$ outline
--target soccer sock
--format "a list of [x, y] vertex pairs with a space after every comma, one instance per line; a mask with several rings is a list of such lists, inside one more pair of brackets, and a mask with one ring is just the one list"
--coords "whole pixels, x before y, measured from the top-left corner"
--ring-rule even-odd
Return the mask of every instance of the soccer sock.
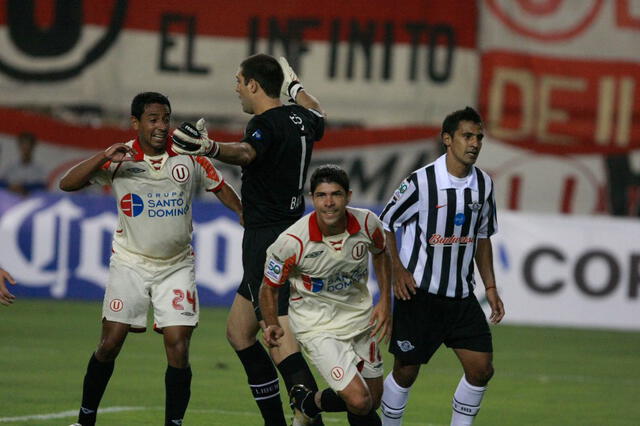
[[375, 409], [373, 409], [366, 415], [362, 416], [354, 414], [350, 412], [347, 412], [347, 416], [349, 425], [354, 426], [381, 426], [382, 424], [381, 420], [377, 413]]
[[453, 409], [452, 411], [451, 426], [455, 426], [472, 425], [476, 415], [479, 412], [480, 406], [486, 387], [482, 387], [474, 386], [468, 383], [464, 375], [463, 375], [454, 394], [452, 405]]
[[183, 369], [173, 367], [168, 364], [165, 374], [165, 391], [166, 395], [165, 408], [165, 426], [177, 425], [181, 425], [190, 399], [190, 390], [192, 375], [191, 366]]
[[389, 373], [384, 382], [384, 387], [381, 406], [382, 406], [382, 414], [383, 424], [386, 426], [400, 426], [402, 423], [402, 417], [408, 400], [410, 388], [404, 388], [397, 384], [393, 376], [393, 373]]
[[[277, 367], [284, 380], [287, 392], [296, 384], [302, 384], [315, 393], [318, 389], [318, 387], [314, 377], [303, 356], [300, 352], [297, 352], [292, 354], [279, 363]], [[324, 425], [324, 424], [320, 415], [314, 420], [313, 425], [318, 426]], [[315, 410], [319, 411], [313, 402], [314, 411]]]
[[277, 367], [282, 376], [288, 391], [296, 384], [302, 384], [314, 392], [318, 390], [318, 387], [314, 377], [304, 358], [300, 352], [297, 352], [292, 354], [279, 363]]
[[286, 426], [286, 422], [279, 393], [279, 385], [277, 373], [269, 356], [260, 343], [256, 342], [255, 344], [248, 348], [236, 352], [244, 367], [253, 396], [260, 410], [266, 426]]
[[328, 412], [342, 412], [347, 411], [346, 403], [344, 401], [337, 393], [330, 388], [328, 388], [322, 391], [321, 398], [321, 402], [322, 410]]
[[79, 413], [78, 422], [84, 426], [91, 426], [95, 425], [98, 406], [114, 369], [115, 361], [105, 362], [99, 362], [93, 353], [89, 361], [84, 379], [83, 386], [82, 404]]

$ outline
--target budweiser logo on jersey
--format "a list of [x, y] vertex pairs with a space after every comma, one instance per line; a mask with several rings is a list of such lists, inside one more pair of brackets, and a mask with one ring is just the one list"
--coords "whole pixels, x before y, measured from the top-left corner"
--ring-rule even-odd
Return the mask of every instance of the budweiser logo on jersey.
[[429, 244], [433, 246], [450, 246], [456, 244], [464, 245], [468, 244], [472, 244], [474, 241], [474, 237], [463, 236], [463, 237], [454, 236], [444, 237], [439, 234], [433, 234], [429, 239]]

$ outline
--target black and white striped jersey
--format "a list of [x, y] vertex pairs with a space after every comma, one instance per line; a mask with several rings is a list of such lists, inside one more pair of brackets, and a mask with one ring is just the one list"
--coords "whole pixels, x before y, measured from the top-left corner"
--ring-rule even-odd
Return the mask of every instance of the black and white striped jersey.
[[477, 238], [487, 238], [497, 232], [497, 222], [493, 182], [487, 173], [473, 166], [467, 180], [460, 184], [446, 171], [445, 154], [432, 163], [411, 173], [401, 184], [385, 207], [380, 217], [386, 230], [394, 232], [402, 228], [400, 255], [403, 264], [413, 275], [418, 286], [429, 293], [456, 298], [466, 298], [475, 286], [474, 275], [474, 257]]

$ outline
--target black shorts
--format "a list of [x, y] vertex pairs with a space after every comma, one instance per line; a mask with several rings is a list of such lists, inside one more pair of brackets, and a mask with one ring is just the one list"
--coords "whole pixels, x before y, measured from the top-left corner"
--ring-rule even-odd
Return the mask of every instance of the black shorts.
[[[245, 229], [243, 237], [242, 248], [243, 278], [237, 292], [239, 294], [252, 302], [258, 321], [262, 320], [262, 316], [259, 308], [259, 291], [264, 275], [264, 267], [266, 259], [266, 250], [290, 224], [277, 225], [277, 226], [249, 229]], [[288, 315], [288, 308], [290, 289], [288, 281], [285, 285], [279, 288], [278, 307], [278, 316]]]
[[443, 342], [449, 348], [464, 349], [481, 352], [493, 352], [491, 333], [485, 315], [474, 294], [464, 299], [456, 299], [431, 294], [418, 290], [417, 294], [407, 301], [395, 299], [393, 317], [393, 328], [389, 351], [403, 364], [408, 365], [426, 364]]

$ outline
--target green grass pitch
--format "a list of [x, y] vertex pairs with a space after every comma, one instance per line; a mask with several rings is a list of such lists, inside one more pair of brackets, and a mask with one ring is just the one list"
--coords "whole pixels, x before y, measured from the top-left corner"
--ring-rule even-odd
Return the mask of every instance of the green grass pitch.
[[[494, 361], [496, 371], [475, 425], [640, 425], [640, 333], [513, 326], [500, 325], [493, 328], [495, 350]], [[0, 307], [0, 424], [44, 426], [69, 424], [74, 421], [81, 395], [81, 384], [86, 364], [99, 337], [100, 303], [20, 299], [12, 307]], [[260, 418], [250, 395], [242, 367], [225, 340], [226, 309], [205, 308], [201, 313], [201, 321], [192, 341], [191, 360], [194, 374], [191, 401], [185, 420], [185, 425], [260, 425]], [[150, 331], [142, 335], [129, 334], [101, 406], [98, 425], [161, 425], [164, 409], [164, 372], [166, 365], [161, 337]], [[442, 348], [429, 365], [423, 367], [421, 375], [412, 390], [404, 421], [404, 425], [449, 425], [450, 399], [462, 372], [452, 351]], [[324, 415], [327, 425], [346, 425], [346, 417], [342, 414]], [[386, 353], [386, 372], [391, 368], [391, 357]]]

